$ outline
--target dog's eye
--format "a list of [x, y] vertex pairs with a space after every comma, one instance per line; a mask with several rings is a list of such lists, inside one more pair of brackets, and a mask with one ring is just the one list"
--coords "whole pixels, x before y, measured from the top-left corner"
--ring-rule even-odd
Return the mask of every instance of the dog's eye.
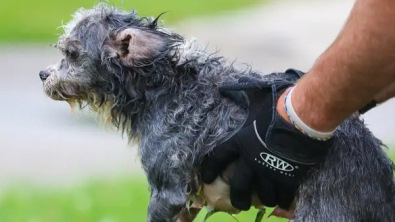
[[73, 49], [67, 49], [65, 52], [66, 57], [70, 59], [71, 60], [76, 60], [79, 56], [79, 52]]

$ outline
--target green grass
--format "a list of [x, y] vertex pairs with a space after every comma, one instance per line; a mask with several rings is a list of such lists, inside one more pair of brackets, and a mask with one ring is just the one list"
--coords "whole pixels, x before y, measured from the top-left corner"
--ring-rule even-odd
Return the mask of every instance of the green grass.
[[[134, 176], [133, 178], [125, 179], [101, 180], [93, 180], [86, 184], [77, 185], [72, 187], [63, 187], [47, 188], [31, 186], [25, 183], [16, 183], [16, 185], [9, 188], [0, 190], [0, 222], [135, 222], [146, 221], [146, 208], [148, 204], [149, 194], [147, 182], [143, 176]], [[216, 213], [207, 222], [231, 222], [236, 221], [231, 216], [224, 213]], [[253, 222], [257, 211], [252, 209], [248, 212], [243, 212], [235, 217], [241, 222]], [[263, 222], [284, 222], [288, 220], [272, 218], [265, 218]], [[199, 216], [196, 221], [202, 222], [205, 215], [204, 211], [199, 214]], [[391, 152], [390, 157], [395, 161], [395, 155]], [[272, 211], [270, 209], [266, 216]]]
[[[56, 28], [60, 26], [62, 21], [67, 22], [72, 17], [70, 16], [78, 7], [91, 7], [100, 1], [98, 0], [13, 0], [1, 0], [0, 5], [0, 42], [15, 42], [30, 41], [42, 42], [55, 41], [58, 34], [61, 34], [62, 30]], [[155, 16], [164, 11], [169, 11], [163, 18], [168, 24], [172, 24], [187, 17], [213, 14], [222, 11], [236, 9], [263, 1], [261, 0], [125, 0], [113, 0], [110, 2], [125, 9], [136, 8], [140, 16]]]
[[[139, 222], [146, 221], [146, 208], [148, 204], [149, 192], [144, 178], [130, 180], [115, 180], [110, 182], [100, 181], [93, 181], [86, 185], [82, 185], [69, 188], [36, 188], [23, 186], [17, 187], [3, 191], [0, 195], [0, 221], [3, 222]], [[236, 217], [241, 222], [253, 222], [257, 211], [254, 209], [249, 212], [243, 212]], [[215, 222], [236, 221], [229, 215], [222, 213], [216, 213], [207, 222]], [[273, 218], [263, 220], [266, 222], [274, 222], [287, 221]], [[197, 221], [202, 222], [206, 212], [201, 212]]]

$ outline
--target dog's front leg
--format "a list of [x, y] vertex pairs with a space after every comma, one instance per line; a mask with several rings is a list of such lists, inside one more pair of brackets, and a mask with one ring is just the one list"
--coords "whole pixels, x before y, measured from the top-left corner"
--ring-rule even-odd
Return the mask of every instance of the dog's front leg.
[[[184, 155], [189, 148], [186, 146], [177, 146], [173, 143], [177, 140], [170, 136], [171, 139], [168, 139], [169, 135], [162, 136], [152, 133], [146, 137], [142, 141], [140, 149], [141, 161], [143, 167], [146, 173], [151, 193], [148, 209], [147, 222], [177, 222], [179, 213], [186, 207], [187, 199], [187, 195], [192, 191], [188, 191], [188, 184], [193, 171], [189, 170], [193, 167], [193, 161], [186, 158], [192, 155]], [[163, 127], [155, 127], [160, 129]]]
[[[180, 190], [170, 189], [166, 189], [162, 188], [159, 190], [151, 190], [151, 196], [148, 208], [147, 222], [177, 222], [179, 218], [179, 214], [183, 216], [183, 218], [188, 218], [181, 213], [186, 205], [186, 197], [184, 192], [180, 192]], [[188, 222], [190, 221], [183, 219], [185, 220], [181, 222]]]

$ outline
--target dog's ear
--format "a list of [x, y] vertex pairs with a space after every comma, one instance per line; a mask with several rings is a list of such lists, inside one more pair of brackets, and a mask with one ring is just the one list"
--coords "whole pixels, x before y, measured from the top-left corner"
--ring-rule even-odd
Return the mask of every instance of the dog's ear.
[[102, 51], [102, 59], [114, 59], [124, 66], [131, 67], [137, 63], [141, 63], [141, 61], [148, 60], [156, 56], [161, 50], [164, 44], [162, 39], [160, 35], [149, 32], [144, 31], [136, 28], [127, 28], [119, 32], [115, 32], [110, 34], [108, 38], [104, 41]]
[[128, 62], [132, 62], [131, 59], [132, 58], [127, 58], [130, 53], [129, 45], [130, 46], [131, 45], [131, 41], [133, 41], [133, 33], [131, 29], [126, 29], [122, 31], [117, 33], [113, 32], [110, 33], [108, 37], [104, 42], [102, 48], [102, 59], [113, 59], [118, 60], [125, 66]]

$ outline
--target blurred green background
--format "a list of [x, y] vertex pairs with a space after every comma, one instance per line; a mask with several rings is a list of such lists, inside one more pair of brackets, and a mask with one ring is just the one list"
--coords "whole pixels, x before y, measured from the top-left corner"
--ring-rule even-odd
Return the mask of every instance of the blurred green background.
[[[62, 0], [31, 0], [33, 1], [22, 0], [10, 1], [2, 0], [0, 3], [0, 41], [9, 43], [12, 42], [29, 41], [42, 42], [55, 41], [57, 37], [56, 34], [61, 34], [62, 29], [57, 29], [62, 23], [60, 22], [66, 22], [70, 19], [70, 15], [79, 7], [85, 7], [89, 8], [100, 1], [94, 0], [68, 1]], [[134, 0], [130, 1], [126, 0], [112, 0], [111, 3], [126, 10], [137, 9], [140, 16], [156, 16], [163, 12], [168, 12], [164, 17], [168, 24], [170, 25], [189, 17], [198, 16], [211, 15], [216, 13], [250, 6], [258, 3], [262, 3], [262, 0], [176, 0]]]
[[[73, 12], [80, 7], [91, 7], [100, 1], [94, 0], [0, 0], [0, 119], [0, 222], [108, 222], [145, 221], [149, 194], [146, 180], [140, 167], [135, 147], [128, 146], [126, 139], [116, 133], [102, 129], [89, 113], [79, 112], [75, 115], [71, 114], [68, 104], [51, 101], [42, 92], [42, 85], [37, 73], [50, 64], [59, 61], [61, 54], [48, 45], [55, 42], [63, 30], [58, 28], [69, 21]], [[211, 43], [211, 49], [220, 49], [222, 55], [252, 64], [254, 68], [263, 72], [282, 71], [290, 67], [307, 70], [320, 53], [328, 46], [338, 33], [354, 0], [331, 1], [327, 0], [279, 1], [255, 0], [113, 0], [112, 3], [126, 10], [136, 8], [140, 16], [156, 16], [165, 11], [169, 12], [162, 17], [167, 25], [188, 37], [195, 36], [204, 44]], [[387, 144], [393, 144], [393, 131], [390, 127], [395, 125], [394, 105], [393, 101], [371, 111], [365, 117], [369, 127]], [[240, 222], [253, 222], [256, 212], [252, 210], [236, 216]], [[208, 222], [236, 221], [228, 215], [217, 213]], [[273, 218], [263, 220], [268, 222], [285, 221]], [[203, 221], [204, 213], [195, 221]]]
[[[123, 222], [146, 221], [146, 208], [148, 205], [149, 194], [145, 178], [141, 177], [137, 178], [133, 178], [108, 180], [94, 180], [84, 185], [72, 187], [65, 189], [54, 188], [50, 189], [35, 188], [23, 186], [10, 189], [1, 197], [0, 208], [0, 221], [53, 222], [97, 222]], [[248, 212], [243, 212], [236, 216], [237, 221], [229, 215], [224, 213], [217, 213], [210, 217], [208, 221], [217, 222], [227, 221], [254, 222], [257, 211], [253, 208]], [[206, 214], [205, 208], [196, 220], [198, 222], [202, 222]], [[262, 221], [274, 222], [287, 221], [271, 217], [268, 219]], [[266, 217], [272, 212], [269, 208]]]

